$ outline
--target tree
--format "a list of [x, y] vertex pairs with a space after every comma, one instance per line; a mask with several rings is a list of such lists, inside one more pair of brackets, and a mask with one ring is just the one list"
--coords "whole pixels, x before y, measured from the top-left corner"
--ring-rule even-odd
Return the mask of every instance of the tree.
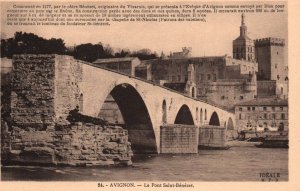
[[108, 44], [107, 44], [103, 47], [104, 49], [105, 57], [109, 58], [114, 57], [114, 55], [113, 57], [114, 52], [113, 48]]
[[1, 39], [1, 55], [0, 53], [1, 57], [7, 57], [7, 41], [3, 39]]
[[123, 50], [118, 50], [120, 51], [115, 53], [115, 57], [119, 58], [124, 57], [128, 57], [132, 54], [131, 53], [129, 49], [121, 49]]
[[141, 49], [137, 51], [132, 53], [131, 56], [133, 57], [137, 57], [141, 60], [145, 60], [154, 59], [158, 58], [157, 54], [154, 52], [153, 54], [152, 51], [149, 49]]
[[5, 39], [7, 40], [1, 39], [1, 57], [5, 56], [12, 59], [12, 55], [17, 54], [64, 54], [66, 50], [66, 48], [63, 40], [62, 39], [58, 39], [52, 38], [49, 40], [43, 38], [31, 33], [16, 32], [13, 38]]
[[102, 45], [100, 44], [94, 44], [96, 45], [89, 43], [85, 44], [82, 44], [75, 47], [74, 52], [74, 58], [82, 60], [89, 62], [93, 62], [99, 58], [105, 58], [106, 54]]

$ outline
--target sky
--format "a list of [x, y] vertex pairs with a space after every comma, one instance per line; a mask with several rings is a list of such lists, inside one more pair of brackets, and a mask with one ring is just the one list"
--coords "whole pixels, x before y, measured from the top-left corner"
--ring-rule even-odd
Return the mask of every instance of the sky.
[[[232, 56], [232, 41], [239, 36], [239, 29], [241, 22], [241, 13], [235, 13], [229, 14], [225, 13], [215, 14], [211, 14], [207, 16], [206, 22], [186, 22], [176, 23], [172, 22], [164, 23], [149, 22], [145, 23], [126, 23], [124, 24], [114, 23], [110, 26], [83, 27], [73, 27], [67, 26], [53, 27], [29, 26], [31, 27], [6, 26], [5, 23], [6, 18], [4, 14], [7, 6], [12, 6], [8, 3], [1, 6], [1, 31], [7, 38], [12, 37], [16, 31], [31, 32], [48, 39], [51, 38], [62, 38], [67, 46], [72, 46], [76, 44], [89, 43], [95, 44], [100, 42], [103, 44], [108, 44], [116, 50], [118, 49], [127, 48], [131, 50], [138, 50], [144, 48], [148, 48], [160, 54], [162, 50], [166, 54], [181, 51], [181, 47], [192, 47], [192, 56], [214, 56], [227, 55]], [[287, 44], [288, 33], [287, 10], [283, 13], [245, 13], [245, 22], [248, 28], [248, 36], [252, 39], [271, 37], [284, 38]]]

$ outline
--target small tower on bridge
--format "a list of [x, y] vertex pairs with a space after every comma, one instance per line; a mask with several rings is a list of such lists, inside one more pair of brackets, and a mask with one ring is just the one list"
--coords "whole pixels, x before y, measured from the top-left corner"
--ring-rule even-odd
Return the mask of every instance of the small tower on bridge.
[[188, 79], [186, 83], [186, 93], [190, 96], [196, 98], [197, 96], [197, 90], [195, 80], [195, 71], [194, 64], [191, 62], [190, 61], [188, 68]]

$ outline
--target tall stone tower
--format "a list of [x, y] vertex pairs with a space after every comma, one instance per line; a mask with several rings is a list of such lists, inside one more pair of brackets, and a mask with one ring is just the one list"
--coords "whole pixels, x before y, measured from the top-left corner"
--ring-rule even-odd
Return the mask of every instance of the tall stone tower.
[[245, 16], [243, 13], [241, 17], [240, 35], [238, 38], [233, 41], [233, 58], [238, 59], [250, 61], [255, 61], [255, 54], [254, 41], [250, 39], [247, 35], [247, 27], [245, 24]]
[[284, 60], [284, 49], [285, 43], [284, 39], [276, 38], [262, 38], [264, 39], [259, 39], [255, 40], [255, 46], [256, 56], [258, 64], [258, 80], [269, 80], [284, 81], [287, 76], [285, 69], [286, 68]]
[[255, 46], [256, 56], [258, 64], [258, 70], [257, 79], [260, 81], [276, 81], [276, 95], [284, 99], [288, 99], [288, 70], [287, 66], [285, 62], [285, 53], [284, 55], [285, 40], [280, 38], [271, 38], [267, 38], [259, 39], [255, 40]]

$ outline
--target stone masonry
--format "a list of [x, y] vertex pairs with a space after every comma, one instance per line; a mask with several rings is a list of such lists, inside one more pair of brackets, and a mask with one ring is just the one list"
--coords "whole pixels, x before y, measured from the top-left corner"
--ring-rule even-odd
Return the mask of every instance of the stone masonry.
[[78, 122], [73, 125], [49, 127], [46, 130], [40, 131], [33, 128], [22, 129], [24, 128], [13, 127], [11, 132], [4, 128], [2, 130], [1, 144], [2, 163], [7, 164], [28, 164], [51, 165], [62, 165], [85, 166], [93, 166], [97, 165], [101, 166], [114, 165], [131, 165], [132, 163], [131, 158], [133, 154], [128, 139], [128, 132], [120, 127], [116, 126], [103, 126]]
[[172, 125], [168, 124], [168, 125], [161, 126], [161, 153], [198, 153], [198, 140], [199, 128], [198, 128], [193, 125], [188, 125], [178, 124]]
[[[50, 164], [65, 165], [130, 165], [132, 153], [130, 141], [128, 143], [128, 131], [120, 127], [103, 123], [92, 123], [85, 121], [67, 121], [71, 111], [77, 110], [78, 111], [82, 110], [83, 100], [79, 85], [82, 80], [82, 63], [68, 56], [52, 55], [14, 55], [13, 60], [11, 98], [11, 119], [12, 123], [8, 124], [7, 122], [1, 120], [1, 155], [2, 163]], [[96, 122], [98, 120], [81, 115], [84, 119]]]
[[48, 125], [54, 125], [55, 122], [62, 120], [68, 115], [69, 111], [81, 105], [80, 100], [80, 92], [78, 84], [81, 80], [81, 68], [79, 62], [70, 57], [63, 57], [63, 59], [58, 55], [14, 55], [13, 60], [12, 87], [11, 100], [11, 116], [14, 123], [20, 127], [33, 127], [37, 129], [44, 129]]
[[45, 55], [36, 56], [26, 55], [21, 55], [19, 56], [14, 56], [13, 61], [12, 86], [11, 101], [11, 116], [15, 124], [19, 126], [30, 126], [39, 129], [45, 128], [46, 125], [53, 124], [55, 115], [54, 108], [54, 86], [55, 64], [54, 56]]

